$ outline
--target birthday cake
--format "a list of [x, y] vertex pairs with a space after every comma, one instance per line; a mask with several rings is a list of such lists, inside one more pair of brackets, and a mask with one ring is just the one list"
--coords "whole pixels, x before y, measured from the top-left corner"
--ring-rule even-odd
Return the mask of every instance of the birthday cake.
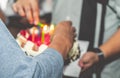
[[[51, 26], [45, 25], [40, 26], [42, 25], [38, 26], [34, 26], [30, 28], [25, 30], [21, 30], [18, 34], [16, 40], [21, 48], [26, 54], [26, 55], [31, 56], [35, 56], [41, 53], [47, 48], [50, 43], [51, 37], [54, 31], [54, 25], [49, 25]], [[70, 51], [68, 55], [68, 59], [71, 61], [73, 61], [77, 59], [77, 57], [78, 59], [80, 55], [80, 51], [77, 41], [75, 41], [73, 47]]]

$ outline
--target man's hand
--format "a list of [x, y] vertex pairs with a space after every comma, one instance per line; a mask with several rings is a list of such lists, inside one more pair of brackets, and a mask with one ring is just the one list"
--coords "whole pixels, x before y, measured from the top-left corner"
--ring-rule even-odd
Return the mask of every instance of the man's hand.
[[69, 51], [72, 47], [74, 41], [75, 35], [76, 37], [75, 31], [75, 29], [76, 28], [72, 27], [72, 23], [69, 21], [64, 21], [58, 24], [57, 25], [55, 29], [55, 31], [53, 35], [52, 41], [49, 47], [52, 48], [53, 48], [60, 52], [64, 58], [65, 59]]
[[82, 56], [82, 57], [79, 62], [79, 66], [82, 68], [82, 72], [83, 71], [89, 68], [99, 61], [98, 55], [96, 53], [92, 52], [88, 52], [86, 53]]
[[32, 23], [37, 24], [39, 21], [39, 11], [38, 0], [17, 0], [13, 5], [13, 10], [16, 12], [21, 16], [26, 17], [31, 24], [34, 24]]

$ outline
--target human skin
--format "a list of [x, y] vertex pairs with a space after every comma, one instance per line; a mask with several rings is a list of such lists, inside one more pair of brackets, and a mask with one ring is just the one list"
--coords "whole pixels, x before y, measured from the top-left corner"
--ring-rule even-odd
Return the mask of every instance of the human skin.
[[13, 10], [21, 16], [24, 17], [26, 17], [31, 24], [34, 24], [32, 23], [36, 24], [40, 21], [39, 16], [39, 6], [38, 2], [39, 4], [38, 0], [17, 0], [13, 5]]
[[[103, 53], [104, 54], [104, 58], [106, 59], [115, 55], [119, 54], [120, 52], [120, 39], [119, 41], [120, 37], [120, 27], [113, 36], [106, 42], [99, 47]], [[98, 55], [94, 52], [89, 52], [85, 53], [82, 57], [79, 62], [79, 66], [84, 70], [85, 70], [89, 68], [95, 64], [95, 63], [99, 62], [99, 60]]]
[[73, 45], [74, 39], [76, 36], [75, 29], [76, 28], [72, 27], [72, 23], [69, 21], [64, 21], [60, 23], [56, 26], [53, 36], [51, 43], [49, 46], [50, 48], [54, 48], [55, 49], [59, 52], [60, 52], [64, 59], [66, 59], [66, 57], [68, 53], [69, 52]]

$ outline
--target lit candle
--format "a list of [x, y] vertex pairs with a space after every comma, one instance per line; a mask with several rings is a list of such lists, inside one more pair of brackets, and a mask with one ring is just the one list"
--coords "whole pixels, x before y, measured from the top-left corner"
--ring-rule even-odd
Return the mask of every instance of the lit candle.
[[54, 31], [54, 27], [55, 28], [53, 24], [52, 25], [51, 23], [50, 28], [49, 34], [52, 35]]
[[32, 36], [32, 40], [34, 43], [35, 39], [35, 33], [36, 27], [33, 27]]
[[48, 26], [46, 24], [43, 28], [43, 31], [46, 33], [48, 33]]
[[48, 26], [46, 24], [43, 28], [42, 33], [42, 38], [41, 36], [42, 40], [41, 38], [43, 44], [44, 42], [45, 35], [48, 31]]

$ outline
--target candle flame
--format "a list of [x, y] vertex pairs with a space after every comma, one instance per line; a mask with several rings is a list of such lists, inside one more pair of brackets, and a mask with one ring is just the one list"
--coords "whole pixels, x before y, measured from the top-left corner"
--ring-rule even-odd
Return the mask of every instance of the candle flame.
[[46, 24], [43, 28], [43, 32], [46, 33], [48, 32], [48, 26]]
[[53, 28], [55, 28], [53, 24], [51, 24], [50, 27], [50, 31], [53, 30], [55, 29]]
[[49, 33], [51, 36], [54, 32], [55, 27], [52, 23], [50, 26], [50, 30]]

